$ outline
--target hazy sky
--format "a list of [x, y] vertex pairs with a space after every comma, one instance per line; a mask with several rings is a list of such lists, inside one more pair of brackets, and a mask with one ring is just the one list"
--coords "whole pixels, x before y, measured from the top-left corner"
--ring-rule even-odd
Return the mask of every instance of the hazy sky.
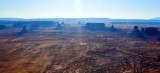
[[136, 19], [134, 18], [143, 19], [147, 19], [155, 17], [160, 17], [160, 0], [0, 0], [0, 17], [9, 17], [28, 18], [65, 18], [70, 17], [68, 18], [79, 17], [77, 18], [84, 17], [99, 17], [116, 18], [123, 18]]

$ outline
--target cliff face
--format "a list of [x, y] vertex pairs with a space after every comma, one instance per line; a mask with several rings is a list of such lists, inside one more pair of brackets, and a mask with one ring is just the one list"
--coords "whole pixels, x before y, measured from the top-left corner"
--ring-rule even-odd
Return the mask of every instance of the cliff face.
[[86, 29], [95, 31], [100, 30], [106, 30], [105, 24], [103, 23], [87, 23], [85, 27]]

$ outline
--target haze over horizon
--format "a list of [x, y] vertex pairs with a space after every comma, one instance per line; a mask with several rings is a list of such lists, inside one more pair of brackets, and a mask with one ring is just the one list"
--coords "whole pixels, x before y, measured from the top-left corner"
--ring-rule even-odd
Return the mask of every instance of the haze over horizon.
[[156, 17], [160, 17], [160, 0], [93, 0], [95, 1], [91, 0], [0, 0], [0, 7], [1, 11], [0, 18], [6, 17], [19, 18], [93, 18], [91, 17], [98, 18], [105, 18], [122, 19], [148, 19]]

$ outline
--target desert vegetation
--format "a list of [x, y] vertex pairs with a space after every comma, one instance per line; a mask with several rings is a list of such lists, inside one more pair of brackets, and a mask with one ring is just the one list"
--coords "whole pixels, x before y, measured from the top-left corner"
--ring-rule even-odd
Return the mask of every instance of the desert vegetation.
[[[124, 29], [115, 25], [105, 27], [104, 24], [100, 25], [101, 28], [106, 29], [102, 31], [97, 29], [99, 29], [97, 24], [94, 31], [86, 29], [88, 26], [91, 30], [91, 23], [86, 26], [77, 26], [78, 24], [67, 24], [63, 23], [62, 25], [59, 24], [55, 26], [55, 25], [47, 27], [44, 29], [37, 29], [36, 26], [38, 25], [31, 25], [31, 27], [25, 26], [19, 28], [15, 27], [9, 28], [11, 29], [6, 29], [0, 30], [0, 73], [160, 73], [160, 43], [157, 41], [151, 41], [147, 39], [137, 37], [130, 37], [132, 36], [139, 35], [141, 31], [137, 27], [133, 27], [129, 26], [128, 29]], [[21, 36], [17, 35], [17, 33], [21, 33]], [[145, 37], [150, 38], [146, 36], [146, 34]], [[60, 28], [63, 27], [63, 29]]]

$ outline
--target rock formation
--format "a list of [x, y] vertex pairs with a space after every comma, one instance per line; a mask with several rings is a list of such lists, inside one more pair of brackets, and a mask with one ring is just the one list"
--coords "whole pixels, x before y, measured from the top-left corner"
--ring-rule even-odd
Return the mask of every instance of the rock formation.
[[143, 34], [142, 33], [138, 28], [138, 26], [134, 26], [134, 28], [131, 34], [132, 36], [137, 37], [144, 38]]
[[61, 30], [62, 28], [61, 24], [58, 24], [56, 28], [56, 30]]
[[25, 27], [24, 25], [22, 29], [19, 33], [19, 35], [21, 35], [28, 32], [27, 29], [26, 25]]
[[144, 34], [146, 34], [148, 36], [157, 36], [159, 33], [158, 28], [152, 27], [147, 27], [149, 28], [145, 28]]
[[94, 31], [101, 30], [106, 30], [105, 24], [103, 23], [87, 23], [85, 26], [86, 29]]
[[30, 28], [31, 32], [33, 30], [37, 30], [39, 26], [36, 24], [32, 24]]

